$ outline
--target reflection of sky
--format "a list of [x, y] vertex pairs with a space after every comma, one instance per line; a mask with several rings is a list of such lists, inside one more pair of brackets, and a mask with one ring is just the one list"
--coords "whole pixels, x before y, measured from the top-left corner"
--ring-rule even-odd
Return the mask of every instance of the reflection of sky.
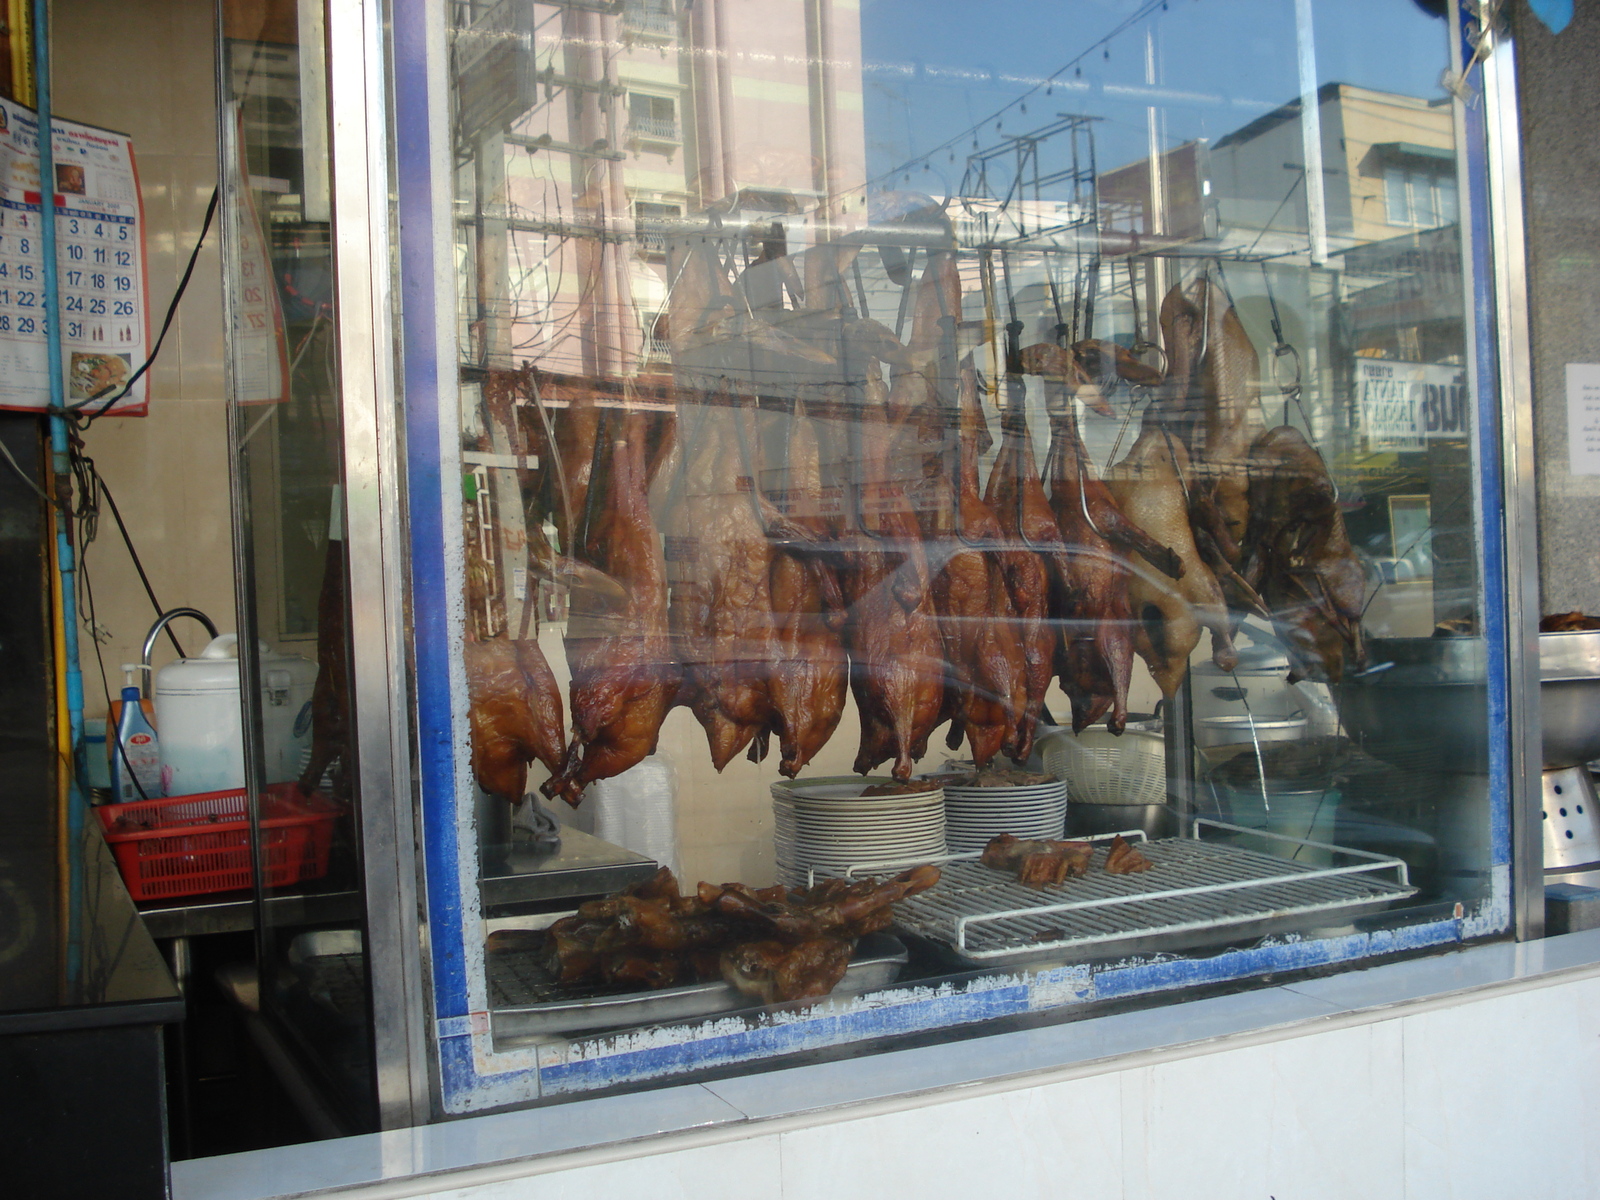
[[[861, 0], [869, 176], [875, 178], [910, 161], [910, 186], [937, 196], [958, 185], [975, 137], [983, 148], [1050, 122], [1060, 112], [1087, 113], [1103, 118], [1095, 128], [1101, 170], [1147, 154], [1148, 76], [1167, 94], [1159, 99], [1165, 147], [1198, 137], [1215, 139], [1299, 95], [1293, 0], [1046, 0], [1017, 0], [1002, 6], [971, 0]], [[1445, 22], [1423, 13], [1412, 0], [1313, 0], [1319, 82], [1333, 81], [1430, 98], [1442, 95], [1438, 79], [1446, 64]], [[993, 115], [1082, 54], [1081, 62], [1058, 75], [1049, 96], [1042, 88], [1002, 116], [998, 134]], [[1096, 44], [1128, 18], [1146, 13], [1102, 48]], [[950, 147], [934, 150], [948, 139], [980, 124]], [[892, 184], [909, 186], [901, 175]]]

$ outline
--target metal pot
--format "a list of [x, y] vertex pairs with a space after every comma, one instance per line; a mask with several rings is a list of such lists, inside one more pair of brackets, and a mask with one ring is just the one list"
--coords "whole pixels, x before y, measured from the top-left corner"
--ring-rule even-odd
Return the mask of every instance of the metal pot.
[[1194, 727], [1194, 741], [1199, 747], [1210, 748], [1228, 745], [1249, 745], [1301, 740], [1307, 735], [1308, 721], [1304, 715], [1297, 712], [1291, 715], [1271, 717], [1249, 714], [1234, 714], [1211, 716], [1196, 719]]
[[1485, 641], [1479, 638], [1374, 638], [1369, 643], [1369, 670], [1341, 682], [1334, 688], [1340, 714], [1348, 734], [1363, 750], [1391, 764], [1419, 771], [1482, 775], [1487, 770], [1488, 712]]
[[1565, 633], [1540, 634], [1541, 687], [1540, 692], [1544, 768], [1551, 769], [1575, 766], [1600, 757], [1600, 632], [1585, 631]]

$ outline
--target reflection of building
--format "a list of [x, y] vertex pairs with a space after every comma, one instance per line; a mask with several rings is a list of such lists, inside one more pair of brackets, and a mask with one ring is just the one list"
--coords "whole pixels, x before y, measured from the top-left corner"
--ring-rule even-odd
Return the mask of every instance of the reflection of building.
[[552, 370], [623, 374], [660, 370], [663, 354], [656, 324], [667, 293], [666, 234], [676, 221], [710, 211], [727, 224], [849, 222], [864, 209], [865, 155], [858, 8], [832, 0], [625, 0], [575, 0], [560, 5], [502, 0], [497, 4], [473, 4], [458, 23], [455, 66], [463, 99], [457, 116], [459, 261], [464, 276], [463, 355], [475, 365], [505, 367], [529, 358]]
[[[1160, 155], [1153, 166], [1160, 183], [1160, 204], [1151, 204], [1151, 161], [1140, 159], [1102, 174], [1099, 185], [1105, 233], [1133, 237], [1145, 246], [1180, 244], [1210, 238], [1220, 253], [1246, 251], [1266, 257], [1306, 251], [1310, 226], [1301, 105], [1297, 99], [1212, 142], [1188, 141]], [[1455, 223], [1458, 208], [1451, 108], [1441, 102], [1330, 82], [1318, 90], [1323, 228], [1332, 251]]]
[[[1326, 233], [1334, 250], [1456, 221], [1453, 116], [1448, 104], [1330, 82], [1318, 91]], [[1220, 226], [1232, 230], [1272, 230], [1274, 234], [1303, 237], [1309, 229], [1304, 144], [1298, 100], [1270, 112], [1210, 145], [1209, 179]]]

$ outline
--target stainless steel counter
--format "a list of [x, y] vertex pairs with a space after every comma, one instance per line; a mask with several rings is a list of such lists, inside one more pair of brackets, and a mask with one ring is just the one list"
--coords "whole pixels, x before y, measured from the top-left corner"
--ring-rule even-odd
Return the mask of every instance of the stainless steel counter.
[[[219, 895], [191, 897], [171, 902], [146, 905], [139, 910], [151, 937], [162, 940], [250, 930], [254, 928], [254, 912], [250, 892], [235, 892]], [[362, 915], [360, 894], [353, 890], [332, 892], [281, 891], [268, 897], [265, 902], [271, 924], [282, 927], [298, 927], [360, 921]]]
[[532, 841], [517, 841], [484, 849], [480, 894], [485, 915], [510, 915], [507, 910], [551, 901], [610, 893], [652, 875], [658, 868], [657, 862], [578, 830], [563, 827], [560, 849], [553, 853], [535, 852]]

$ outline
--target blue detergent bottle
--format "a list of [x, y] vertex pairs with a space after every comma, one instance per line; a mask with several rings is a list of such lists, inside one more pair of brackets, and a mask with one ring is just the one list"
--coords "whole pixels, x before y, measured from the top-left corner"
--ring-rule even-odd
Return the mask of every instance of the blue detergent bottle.
[[163, 796], [157, 732], [143, 711], [139, 688], [133, 681], [136, 666], [124, 664], [125, 685], [122, 691], [122, 704], [116, 731], [116, 745], [112, 748], [111, 761], [112, 803], [126, 803]]

